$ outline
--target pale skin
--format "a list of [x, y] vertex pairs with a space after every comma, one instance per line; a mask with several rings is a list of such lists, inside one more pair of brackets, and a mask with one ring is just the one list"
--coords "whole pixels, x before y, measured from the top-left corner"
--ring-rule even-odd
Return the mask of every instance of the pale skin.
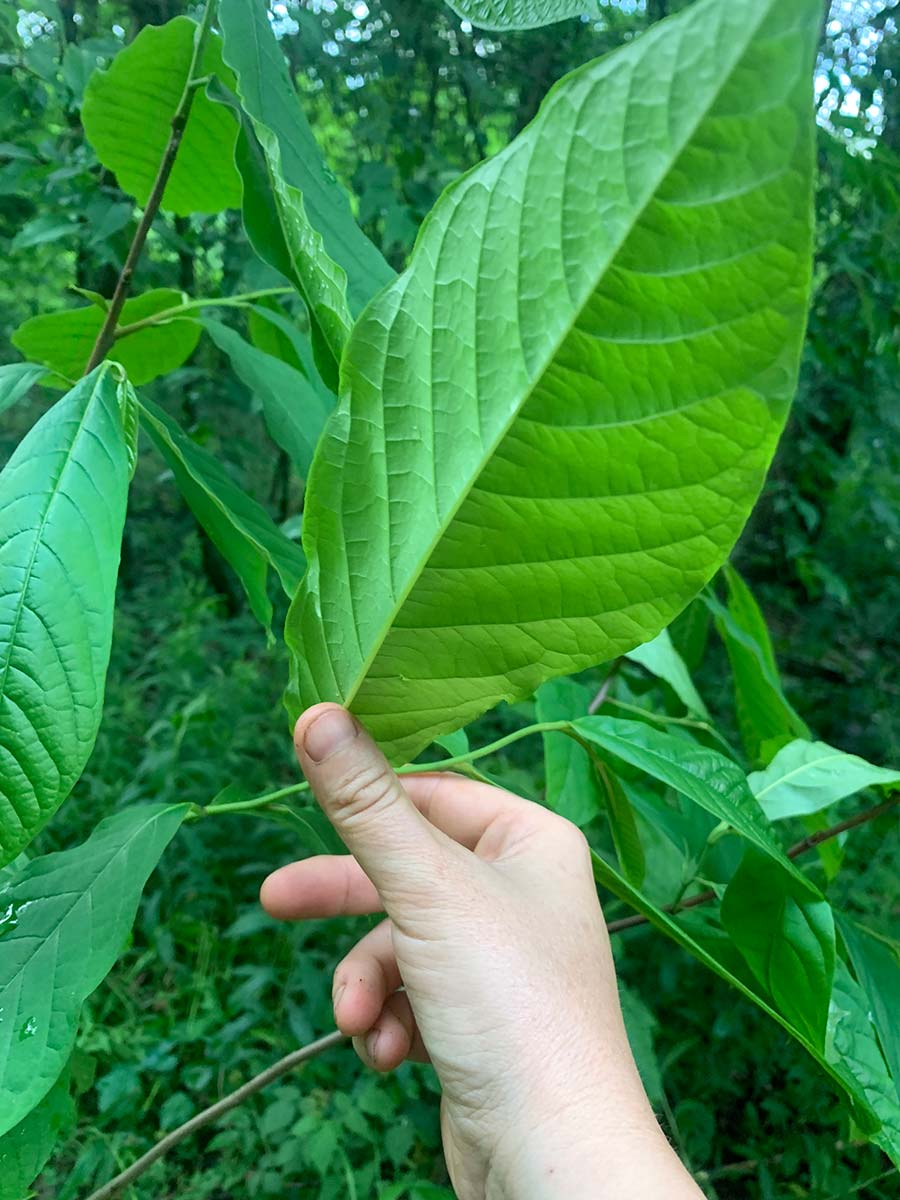
[[407, 1059], [432, 1062], [440, 1080], [442, 1137], [449, 1173], [459, 1200], [695, 1200], [702, 1196], [661, 1133], [639, 1078], [623, 1027], [612, 953], [593, 881], [587, 844], [577, 828], [538, 805], [491, 786], [445, 773], [397, 776], [358, 722], [337, 705], [321, 704], [305, 712], [295, 727], [296, 754], [319, 802], [351, 853], [344, 857], [315, 857], [277, 869], [262, 885], [262, 903], [274, 917], [293, 919], [386, 912], [386, 918], [359, 941], [334, 972], [334, 1019], [366, 1065], [388, 1072]]

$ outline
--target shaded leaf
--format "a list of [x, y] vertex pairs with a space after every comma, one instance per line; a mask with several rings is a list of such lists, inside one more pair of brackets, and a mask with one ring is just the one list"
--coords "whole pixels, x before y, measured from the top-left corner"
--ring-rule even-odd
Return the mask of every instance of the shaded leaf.
[[900, 772], [875, 766], [861, 758], [836, 749], [822, 742], [814, 742], [798, 739], [783, 747], [764, 771], [752, 773], [748, 778], [748, 782], [761, 806], [771, 821], [814, 814], [868, 787], [889, 787], [900, 783]]
[[[573, 739], [552, 732], [542, 734], [547, 804], [553, 810], [580, 827], [587, 824], [601, 813], [603, 808], [603, 791], [592, 761], [585, 748]], [[587, 688], [565, 677], [543, 683], [536, 693], [536, 719], [540, 722], [574, 719], [587, 712], [592, 697]]]
[[229, 358], [236, 375], [250, 390], [260, 403], [270, 435], [277, 445], [287, 452], [301, 477], [306, 478], [315, 448], [325, 422], [333, 406], [334, 397], [324, 389], [320, 391], [298, 370], [247, 342], [234, 330], [211, 318], [202, 318], [201, 323], [216, 344]]
[[[342, 363], [341, 400], [323, 435], [310, 476], [302, 535], [310, 568], [287, 620], [295, 671], [287, 703], [292, 714], [323, 698], [348, 704], [396, 761], [407, 761], [439, 734], [467, 723], [500, 700], [526, 697], [545, 680], [617, 656], [654, 637], [704, 584], [729, 551], [761, 486], [793, 393], [808, 299], [813, 132], [808, 86], [820, 17], [818, 1], [702, 0], [640, 38], [568, 75], [551, 90], [537, 117], [510, 146], [451, 185], [424, 223], [408, 270], [374, 299], [356, 324]], [[633, 125], [642, 132], [623, 144], [618, 132]]]
[[688, 710], [704, 717], [708, 717], [708, 711], [694, 684], [684, 660], [673, 645], [668, 629], [664, 629], [652, 640], [626, 653], [626, 657], [642, 666], [646, 670], [669, 685]]
[[77, 231], [77, 226], [71, 219], [50, 213], [40, 215], [25, 223], [12, 240], [10, 249], [13, 253], [25, 249], [70, 237]]
[[102, 365], [45, 413], [17, 447], [0, 477], [0, 848], [0, 865], [10, 860], [33, 838], [64, 800], [83, 769], [93, 747], [100, 720], [111, 639], [116, 582], [129, 479], [127, 452], [119, 413], [115, 372]]
[[322, 237], [325, 253], [346, 277], [347, 303], [355, 317], [372, 295], [395, 276], [392, 270], [353, 219], [347, 195], [325, 162], [290, 79], [284, 57], [271, 26], [263, 0], [219, 0], [218, 17], [223, 36], [225, 61], [235, 74], [242, 107], [254, 123], [265, 149], [273, 186], [285, 195], [293, 195], [295, 206], [299, 198], [310, 228]]
[[216, 458], [186, 435], [171, 417], [151, 401], [144, 399], [140, 401], [142, 426], [166, 461], [187, 504], [216, 547], [237, 573], [246, 592], [253, 612], [266, 629], [271, 627], [272, 607], [266, 589], [268, 567], [275, 569], [288, 595], [295, 588], [305, 566], [301, 549], [283, 535], [265, 510], [232, 481]]
[[46, 374], [46, 368], [41, 365], [27, 362], [0, 365], [0, 413], [5, 411], [26, 395], [30, 388]]
[[703, 597], [714, 616], [717, 629], [725, 644], [732, 670], [737, 714], [742, 740], [749, 756], [754, 763], [768, 763], [779, 748], [794, 738], [810, 738], [810, 731], [784, 695], [772, 645], [762, 613], [747, 585], [733, 568], [727, 565], [724, 572], [729, 590], [728, 604], [724, 607], [712, 594]]
[[[186, 84], [197, 25], [186, 16], [178, 16], [161, 26], [146, 25], [130, 45], [119, 52], [108, 69], [95, 71], [86, 87], [81, 113], [85, 133], [102, 164], [115, 173], [119, 186], [145, 206], [171, 133], [171, 123]], [[241, 188], [233, 157], [238, 128], [232, 114], [198, 89], [162, 202], [162, 209], [181, 215], [216, 212], [241, 205]], [[213, 33], [208, 37], [198, 74], [215, 74], [230, 82], [230, 75], [222, 66], [220, 37]]]
[[[26, 356], [44, 364], [65, 379], [75, 380], [83, 373], [106, 315], [95, 303], [87, 306], [37, 316], [26, 321], [12, 334], [11, 341]], [[121, 363], [132, 383], [139, 386], [179, 367], [191, 356], [202, 331], [195, 320], [175, 319], [158, 325], [153, 325], [116, 340], [107, 357]], [[158, 288], [128, 300], [123, 307], [119, 323], [124, 327], [180, 305], [187, 299], [183, 292], [170, 288]]]
[[792, 875], [773, 868], [770, 861], [752, 848], [748, 848], [724, 895], [720, 911], [723, 924], [753, 972], [783, 1014], [815, 1044], [823, 1048], [835, 962], [834, 919], [830, 905], [808, 884], [804, 885]]
[[638, 994], [629, 988], [620, 985], [619, 994], [623, 1017], [631, 1049], [645, 1090], [652, 1105], [658, 1105], [664, 1095], [660, 1068], [654, 1044], [654, 1037], [658, 1024], [654, 1015]]
[[870, 1017], [876, 1028], [883, 1053], [891, 1073], [900, 1103], [900, 948], [847, 917], [840, 916], [839, 927], [859, 983], [866, 995]]
[[144, 884], [190, 808], [186, 805], [132, 808], [102, 821], [83, 845], [33, 860], [1, 898], [12, 917], [4, 929], [0, 965], [0, 1008], [6, 1018], [0, 1028], [0, 1135], [13, 1128], [49, 1091], [67, 1061], [73, 1045], [81, 1005], [111, 969], [130, 930]]
[[56, 1145], [75, 1123], [75, 1107], [69, 1092], [69, 1073], [67, 1068], [39, 1103], [19, 1123], [0, 1138], [0, 1200], [22, 1200], [50, 1157]]

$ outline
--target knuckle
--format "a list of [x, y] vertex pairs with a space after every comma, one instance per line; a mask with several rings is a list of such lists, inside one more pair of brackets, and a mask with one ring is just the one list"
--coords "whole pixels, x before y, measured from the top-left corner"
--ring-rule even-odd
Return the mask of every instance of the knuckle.
[[397, 798], [399, 785], [394, 776], [378, 764], [355, 769], [340, 780], [334, 790], [333, 809], [336, 817], [347, 824], [358, 823], [388, 806]]

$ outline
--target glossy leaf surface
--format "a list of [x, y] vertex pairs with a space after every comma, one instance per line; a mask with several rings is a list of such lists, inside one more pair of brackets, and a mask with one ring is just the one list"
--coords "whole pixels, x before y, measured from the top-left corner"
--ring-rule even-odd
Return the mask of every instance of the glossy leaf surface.
[[[95, 70], [86, 89], [81, 114], [86, 135], [103, 165], [113, 171], [122, 190], [134, 196], [140, 205], [146, 204], [171, 133], [171, 123], [186, 83], [197, 24], [183, 15], [161, 26], [146, 25], [131, 44], [118, 53], [107, 71]], [[162, 202], [163, 209], [177, 214], [212, 213], [241, 204], [241, 184], [232, 159], [238, 128], [232, 114], [198, 89]], [[222, 64], [220, 38], [209, 35], [198, 75], [218, 74], [231, 81]]]
[[[94, 304], [86, 306], [37, 316], [26, 321], [13, 333], [11, 341], [25, 356], [42, 363], [68, 380], [78, 379], [84, 371], [106, 314]], [[151, 326], [116, 340], [107, 357], [121, 363], [132, 383], [139, 386], [180, 367], [194, 351], [201, 332], [200, 326], [193, 320], [176, 319]], [[186, 299], [183, 292], [171, 288], [158, 288], [131, 299], [124, 304], [119, 324], [126, 326], [180, 305]]]
[[587, 14], [598, 14], [597, 0], [447, 0], [448, 5], [460, 16], [480, 28], [491, 30], [517, 30], [532, 29]]
[[859, 757], [836, 749], [822, 742], [814, 742], [798, 739], [783, 747], [765, 770], [749, 775], [748, 781], [758, 801], [771, 821], [814, 814], [868, 787], [889, 787], [900, 784], [900, 772], [876, 766]]
[[830, 905], [809, 885], [805, 885], [787, 872], [773, 869], [768, 859], [748, 848], [722, 899], [721, 914], [723, 923], [748, 965], [780, 1010], [794, 1026], [803, 1030], [814, 1044], [823, 1047], [835, 964], [835, 942], [834, 919]]
[[113, 966], [131, 927], [144, 884], [187, 813], [189, 805], [132, 808], [103, 821], [85, 844], [34, 860], [2, 897], [2, 909], [7, 915], [0, 959], [0, 1009], [5, 1017], [0, 1029], [0, 1135], [11, 1129], [44, 1097], [60, 1074], [71, 1052], [81, 1005]]
[[128, 454], [121, 423], [114, 370], [102, 365], [45, 413], [19, 445], [0, 477], [0, 865], [12, 859], [34, 836], [64, 800], [83, 769], [93, 747], [100, 720], [111, 639], [115, 593], [129, 477]]
[[818, 0], [784, 6], [771, 0], [703, 0], [556, 85], [533, 122], [509, 147], [447, 189], [423, 226], [408, 270], [373, 301], [356, 325], [344, 356], [340, 405], [326, 429], [311, 473], [303, 529], [309, 572], [290, 614], [287, 635], [296, 660], [291, 712], [323, 699], [341, 700], [360, 716], [395, 761], [408, 760], [438, 734], [467, 723], [500, 700], [526, 696], [545, 680], [621, 654], [654, 637], [716, 571], [737, 536], [762, 483], [794, 390], [808, 297], [813, 132], [809, 80], [820, 15]]
[[295, 589], [304, 567], [303, 555], [299, 548], [279, 530], [267, 512], [232, 480], [216, 458], [188, 436], [166, 412], [145, 398], [141, 402], [141, 424], [172, 471], [177, 485], [190, 509], [219, 551], [237, 573], [246, 592], [252, 611], [267, 630], [271, 627], [272, 609], [266, 587], [269, 567], [275, 570], [288, 594]]
[[261, 406], [270, 436], [288, 454], [302, 479], [307, 476], [317, 442], [334, 402], [334, 396], [323, 388], [319, 390], [301, 373], [287, 363], [257, 348], [243, 339], [236, 331], [211, 318], [204, 318], [201, 323], [218, 347], [229, 356], [235, 374], [249, 388]]

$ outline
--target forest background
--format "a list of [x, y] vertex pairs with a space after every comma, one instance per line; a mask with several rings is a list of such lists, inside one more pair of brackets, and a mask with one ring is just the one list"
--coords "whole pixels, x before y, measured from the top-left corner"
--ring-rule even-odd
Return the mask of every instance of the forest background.
[[[815, 291], [801, 385], [775, 467], [734, 560], [760, 601], [770, 627], [786, 693], [819, 738], [880, 764], [900, 763], [897, 651], [900, 527], [897, 288], [900, 265], [900, 40], [895, 3], [837, 0], [825, 22], [815, 87], [819, 120], [818, 240]], [[330, 1026], [330, 972], [359, 923], [311, 922], [298, 929], [279, 929], [260, 912], [255, 893], [265, 871], [291, 856], [291, 835], [246, 817], [191, 828], [149, 881], [130, 948], [84, 1011], [73, 1070], [81, 1096], [78, 1123], [43, 1180], [38, 1194], [73, 1200], [216, 1096]], [[292, 0], [272, 4], [272, 20], [328, 164], [350, 193], [359, 222], [396, 269], [403, 267], [420, 224], [447, 181], [505, 145], [531, 118], [553, 80], [683, 6], [676, 0], [623, 0], [598, 4], [596, 17], [502, 37], [474, 29], [438, 0]], [[266, 649], [238, 584], [187, 510], [158, 459], [144, 455], [131, 493], [105, 720], [88, 770], [36, 849], [45, 852], [82, 841], [102, 814], [141, 800], [205, 800], [227, 779], [251, 793], [295, 779], [282, 704], [283, 652]], [[631, 1028], [668, 1132], [711, 1197], [887, 1198], [897, 1186], [878, 1151], [861, 1144], [812, 1061], [763, 1017], [671, 944], [640, 928], [616, 942], [619, 965], [628, 990]], [[197, 9], [179, 0], [27, 0], [0, 5], [0, 362], [17, 360], [10, 336], [25, 319], [82, 303], [73, 287], [110, 295], [135, 228], [137, 209], [95, 157], [79, 123], [87, 78], [145, 27]], [[425, 1069], [406, 1067], [387, 1079], [366, 1075], [342, 1048], [284, 1079], [155, 1167], [132, 1191], [133, 1197], [450, 1196], [439, 1155], [436, 1084]], [[182, 367], [144, 389], [218, 456], [279, 521], [290, 521], [296, 507], [283, 456], [273, 456], [257, 406], [207, 338]], [[211, 217], [158, 217], [140, 266], [140, 290], [173, 285], [193, 295], [245, 292], [278, 284], [249, 249], [237, 209]], [[849, 842], [835, 901], [887, 934], [900, 912], [896, 830], [862, 828]], [[736, 725], [723, 650], [713, 642], [694, 666], [697, 684], [723, 727]], [[0, 462], [56, 394], [39, 387], [0, 424]], [[494, 772], [525, 795], [541, 796], [541, 764], [516, 746]], [[503, 712], [483, 719], [479, 743], [505, 732]]]

